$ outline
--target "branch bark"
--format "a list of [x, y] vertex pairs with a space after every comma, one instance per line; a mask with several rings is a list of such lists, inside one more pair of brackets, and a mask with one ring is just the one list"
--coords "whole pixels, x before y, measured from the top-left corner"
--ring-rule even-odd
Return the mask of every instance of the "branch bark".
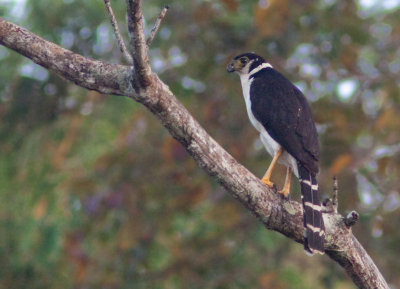
[[[41, 38], [18, 26], [0, 18], [0, 44], [5, 46], [31, 59], [36, 63], [46, 68], [84, 88], [95, 90], [101, 93], [123, 95], [132, 98], [145, 106], [155, 115], [171, 134], [175, 138], [182, 144], [202, 169], [209, 175], [215, 179], [235, 198], [239, 201], [259, 219], [268, 229], [276, 231], [299, 243], [303, 243], [302, 209], [299, 203], [289, 200], [283, 200], [278, 194], [261, 183], [259, 179], [240, 164], [212, 138], [180, 103], [166, 85], [151, 70], [148, 63], [147, 48], [142, 25], [142, 15], [140, 1], [127, 0], [129, 24], [129, 28], [131, 35], [131, 49], [133, 49], [134, 67], [119, 65], [112, 65], [84, 57], [62, 48]], [[326, 230], [326, 242], [325, 247], [327, 255], [345, 269], [348, 274], [359, 288], [373, 289], [378, 288], [389, 289], [388, 285], [372, 260], [344, 222], [343, 217], [336, 212], [324, 214]]]
[[140, 0], [126, 0], [127, 6], [127, 12], [128, 28], [130, 40], [130, 47], [131, 53], [133, 60], [134, 67], [136, 71], [135, 76], [137, 79], [139, 85], [145, 87], [150, 84], [150, 80], [151, 70], [149, 64], [148, 53], [148, 49], [146, 43], [146, 39], [144, 34], [143, 21], [142, 8], [142, 4]]

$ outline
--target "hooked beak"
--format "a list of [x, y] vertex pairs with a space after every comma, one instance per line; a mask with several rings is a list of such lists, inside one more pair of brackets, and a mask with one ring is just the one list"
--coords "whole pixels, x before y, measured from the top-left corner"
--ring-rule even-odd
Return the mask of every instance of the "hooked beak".
[[235, 71], [234, 62], [235, 61], [231, 61], [228, 65], [227, 68], [227, 72], [229, 72], [230, 73]]

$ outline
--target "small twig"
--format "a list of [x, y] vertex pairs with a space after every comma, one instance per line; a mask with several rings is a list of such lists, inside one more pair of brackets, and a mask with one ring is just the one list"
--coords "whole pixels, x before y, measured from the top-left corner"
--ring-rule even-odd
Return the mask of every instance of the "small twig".
[[351, 227], [351, 226], [355, 225], [359, 218], [359, 214], [355, 211], [351, 211], [344, 219], [344, 222], [347, 227]]
[[110, 3], [110, 0], [104, 0], [110, 19], [112, 26], [114, 30], [114, 33], [117, 39], [120, 50], [129, 64], [133, 64], [133, 60], [127, 49], [123, 39], [120, 33], [117, 22]]
[[338, 211], [338, 181], [336, 176], [334, 176], [333, 179], [333, 186], [332, 201], [332, 205], [334, 213], [337, 213]]
[[152, 27], [151, 33], [149, 37], [146, 42], [147, 46], [150, 46], [154, 38], [160, 27], [162, 20], [164, 19], [169, 8], [169, 7], [170, 6], [166, 5], [161, 12], [158, 17], [153, 28]]
[[338, 212], [338, 181], [335, 175], [333, 178], [333, 187], [332, 198], [327, 198], [323, 203], [326, 208], [326, 211], [324, 212], [337, 214]]

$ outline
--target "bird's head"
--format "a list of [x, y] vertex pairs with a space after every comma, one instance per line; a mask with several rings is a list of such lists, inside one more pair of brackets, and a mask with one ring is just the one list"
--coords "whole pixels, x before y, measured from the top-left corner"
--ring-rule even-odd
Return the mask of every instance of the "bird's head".
[[237, 56], [233, 58], [229, 64], [228, 63], [227, 70], [229, 72], [236, 72], [239, 74], [245, 74], [249, 73], [252, 69], [257, 67], [263, 63], [265, 63], [265, 60], [260, 56], [254, 53], [245, 53]]

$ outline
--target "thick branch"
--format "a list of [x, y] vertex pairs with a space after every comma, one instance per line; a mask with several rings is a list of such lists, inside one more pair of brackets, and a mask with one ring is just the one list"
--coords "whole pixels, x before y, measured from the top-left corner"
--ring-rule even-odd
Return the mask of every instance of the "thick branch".
[[60, 76], [73, 82], [78, 85], [88, 89], [95, 90], [107, 94], [119, 94], [123, 91], [125, 96], [127, 88], [131, 87], [132, 69], [126, 66], [108, 64], [103, 62], [87, 58], [72, 52], [45, 40], [14, 24], [0, 18], [0, 44], [10, 48], [19, 53], [29, 58], [36, 63], [54, 72]]
[[[23, 29], [0, 18], [0, 44], [8, 47], [31, 59], [35, 62], [53, 71], [59, 75], [83, 87], [101, 92], [128, 96], [142, 103], [159, 118], [161, 122], [168, 130], [187, 150], [193, 157], [199, 166], [223, 185], [230, 194], [238, 200], [261, 220], [267, 228], [281, 233], [299, 243], [303, 243], [302, 209], [297, 202], [282, 199], [275, 192], [264, 185], [251, 173], [241, 165], [212, 138], [206, 132], [180, 103], [164, 83], [154, 74], [148, 75], [148, 83], [144, 85], [133, 81], [130, 74], [140, 74], [138, 68], [133, 71], [129, 67], [118, 65], [112, 65], [80, 56], [42, 39]], [[324, 214], [326, 229], [326, 242], [325, 247], [327, 255], [341, 265], [359, 288], [378, 288], [389, 289], [388, 285], [371, 259], [343, 221], [343, 217], [334, 213]], [[139, 61], [146, 64], [146, 58]]]

